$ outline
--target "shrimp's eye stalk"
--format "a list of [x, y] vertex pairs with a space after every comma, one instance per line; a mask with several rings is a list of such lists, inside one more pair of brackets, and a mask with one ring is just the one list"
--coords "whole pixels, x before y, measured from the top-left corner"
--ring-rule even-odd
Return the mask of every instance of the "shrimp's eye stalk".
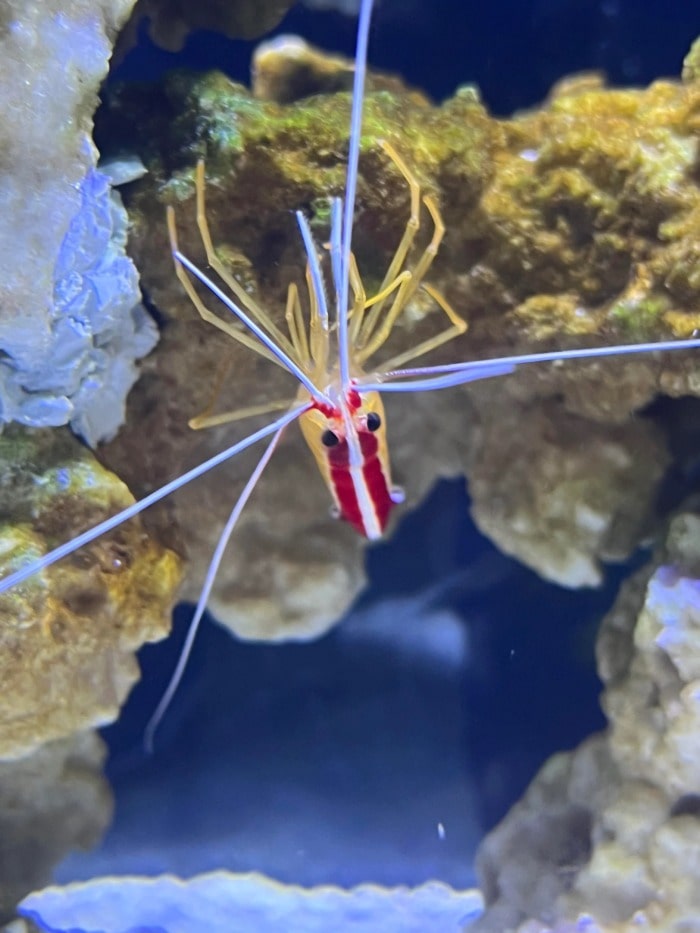
[[368, 431], [374, 432], [378, 430], [381, 425], [381, 419], [380, 415], [376, 412], [369, 412], [366, 419], [366, 424]]
[[339, 438], [332, 430], [328, 429], [323, 432], [321, 436], [321, 441], [323, 445], [330, 448], [336, 446], [339, 442]]

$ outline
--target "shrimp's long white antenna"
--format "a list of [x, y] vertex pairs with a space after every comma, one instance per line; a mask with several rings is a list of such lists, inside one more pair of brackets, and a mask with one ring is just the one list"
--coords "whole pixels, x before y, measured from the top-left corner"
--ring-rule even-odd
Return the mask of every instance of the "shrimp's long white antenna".
[[172, 254], [174, 259], [178, 262], [203, 284], [256, 336], [309, 392], [311, 396], [332, 406], [332, 400], [312, 382], [306, 374], [241, 308], [200, 269], [182, 253], [177, 249], [173, 249]]
[[331, 222], [330, 249], [332, 276], [336, 292], [336, 298], [338, 305], [338, 310], [340, 307], [340, 299], [342, 275], [342, 262], [341, 258], [342, 250], [342, 217], [343, 203], [341, 198], [334, 197], [331, 202]]
[[322, 329], [328, 332], [329, 324], [325, 288], [316, 249], [307, 220], [301, 211], [297, 211], [296, 216], [298, 225], [300, 229], [309, 264], [313, 286], [318, 305], [318, 315], [320, 319]]
[[[601, 358], [659, 351], [670, 351], [696, 349], [700, 348], [700, 337], [686, 340], [665, 341], [625, 345], [552, 351], [461, 363], [403, 369], [369, 376], [367, 380], [360, 380], [356, 387], [359, 392], [408, 392], [436, 390], [478, 380], [512, 373], [517, 366], [569, 360]], [[387, 381], [392, 379], [405, 380], [396, 382]]]
[[222, 531], [208, 568], [204, 584], [176, 667], [165, 691], [144, 732], [144, 747], [147, 753], [152, 753], [154, 736], [179, 686], [191, 653], [194, 642], [222, 559], [232, 533], [248, 500], [275, 450], [287, 425], [282, 425], [276, 432], [268, 445], [236, 502]]
[[340, 380], [344, 391], [350, 386], [350, 373], [348, 331], [348, 315], [350, 256], [357, 184], [364, 91], [367, 63], [367, 55], [369, 32], [373, 2], [369, 0], [362, 0], [360, 7], [352, 97], [349, 148], [341, 242], [340, 271], [340, 282], [336, 284], [338, 305], [338, 343]]
[[35, 573], [44, 569], [115, 528], [173, 492], [259, 441], [284, 428], [312, 406], [303, 404], [295, 407], [278, 419], [195, 467], [104, 521], [80, 534], [70, 541], [56, 548], [29, 564], [8, 575], [0, 581], [0, 594], [22, 582]]

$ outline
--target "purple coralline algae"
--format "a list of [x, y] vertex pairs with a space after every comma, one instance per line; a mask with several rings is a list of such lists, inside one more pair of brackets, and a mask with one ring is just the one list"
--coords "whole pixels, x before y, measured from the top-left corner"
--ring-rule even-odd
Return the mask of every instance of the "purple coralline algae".
[[204, 930], [254, 930], [260, 933], [283, 930], [287, 933], [326, 933], [331, 930], [351, 930], [363, 933], [457, 933], [481, 912], [481, 897], [477, 891], [455, 891], [440, 882], [429, 882], [413, 889], [402, 887], [388, 889], [368, 884], [349, 890], [328, 886], [309, 889], [279, 883], [257, 873], [237, 875], [218, 870], [185, 882], [171, 875], [150, 879], [134, 877], [109, 878], [33, 893], [21, 903], [20, 912], [48, 933], [162, 933], [193, 933]]

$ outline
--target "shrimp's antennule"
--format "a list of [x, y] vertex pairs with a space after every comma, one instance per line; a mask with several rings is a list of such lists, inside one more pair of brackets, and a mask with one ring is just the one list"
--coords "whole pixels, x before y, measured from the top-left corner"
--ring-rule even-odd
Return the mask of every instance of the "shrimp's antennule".
[[691, 338], [686, 340], [662, 341], [636, 344], [552, 351], [461, 363], [393, 370], [371, 376], [358, 382], [357, 388], [360, 393], [378, 392], [409, 392], [435, 390], [513, 373], [518, 366], [572, 360], [584, 360], [642, 353], [696, 349], [700, 348], [700, 338]]
[[276, 420], [202, 463], [106, 520], [80, 534], [70, 541], [58, 547], [0, 580], [0, 594], [24, 581], [34, 574], [48, 567], [128, 520], [208, 471], [235, 456], [246, 448], [271, 435], [295, 420], [310, 407], [308, 403], [296, 406]]
[[350, 275], [352, 234], [358, 173], [359, 154], [367, 61], [367, 53], [373, 0], [362, 0], [359, 15], [352, 98], [349, 148], [345, 196], [342, 214], [342, 232], [340, 236], [340, 254], [339, 271], [340, 281], [335, 282], [337, 298], [339, 367], [341, 384], [345, 391], [351, 384], [349, 355], [348, 328], [349, 280]]
[[217, 573], [226, 548], [232, 533], [248, 500], [277, 446], [285, 429], [286, 423], [276, 431], [236, 502], [224, 527], [209, 565], [204, 583], [187, 634], [178, 662], [165, 691], [157, 707], [147, 725], [144, 735], [144, 746], [147, 753], [152, 753], [155, 734], [179, 686], [190, 656], [199, 625], [204, 614]]

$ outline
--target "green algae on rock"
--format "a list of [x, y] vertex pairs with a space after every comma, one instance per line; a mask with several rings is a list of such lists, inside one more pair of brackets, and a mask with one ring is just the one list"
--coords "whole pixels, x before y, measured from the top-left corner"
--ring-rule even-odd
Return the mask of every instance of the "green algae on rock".
[[[133, 654], [145, 642], [164, 638], [169, 633], [171, 611], [179, 582], [179, 558], [148, 539], [137, 519], [0, 595], [0, 677], [3, 687], [0, 703], [0, 759], [18, 758], [49, 741], [113, 721], [139, 672]], [[0, 437], [0, 575], [7, 574], [129, 504], [132, 500], [124, 484], [102, 467], [67, 430], [27, 431], [13, 428]]]

